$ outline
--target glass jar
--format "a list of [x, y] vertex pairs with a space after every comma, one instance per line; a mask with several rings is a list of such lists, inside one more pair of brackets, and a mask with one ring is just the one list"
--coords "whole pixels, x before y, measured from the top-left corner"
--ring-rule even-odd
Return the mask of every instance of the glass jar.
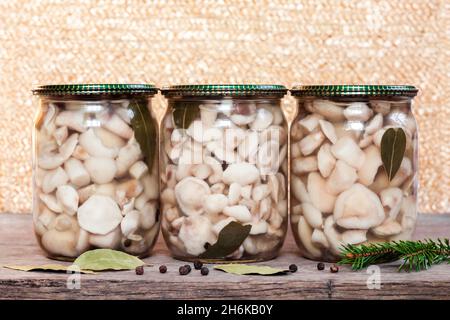
[[411, 110], [412, 98], [418, 93], [414, 86], [319, 85], [319, 86], [295, 86], [291, 91], [298, 101], [298, 113], [292, 125], [290, 134], [291, 142], [291, 225], [295, 239], [303, 255], [308, 258], [317, 260], [334, 261], [338, 259], [342, 245], [410, 239], [414, 230], [417, 216], [417, 151], [418, 147], [416, 122]]
[[40, 104], [34, 124], [33, 143], [33, 212], [34, 228], [39, 244], [49, 257], [71, 261], [85, 251], [96, 248], [106, 248], [120, 250], [142, 257], [149, 255], [159, 232], [159, 208], [158, 132], [158, 127], [151, 109], [151, 98], [158, 90], [152, 85], [101, 84], [97, 85], [82, 84], [78, 85], [51, 85], [39, 87], [32, 92], [40, 97]]
[[180, 85], [162, 89], [162, 93], [168, 98], [169, 105], [161, 126], [161, 181], [162, 233], [170, 250], [175, 258], [183, 260], [199, 260], [212, 262], [227, 261], [259, 261], [275, 258], [285, 238], [287, 226], [287, 124], [281, 109], [281, 98], [288, 92], [284, 86], [276, 85]]

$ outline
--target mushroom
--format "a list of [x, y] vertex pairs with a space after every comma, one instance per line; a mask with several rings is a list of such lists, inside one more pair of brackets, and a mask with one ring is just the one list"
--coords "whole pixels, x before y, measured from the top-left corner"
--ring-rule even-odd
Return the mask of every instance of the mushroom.
[[356, 183], [349, 189], [341, 193], [336, 200], [333, 214], [336, 222], [341, 227], [349, 229], [368, 229], [378, 225], [384, 220], [385, 216], [383, 207], [377, 195], [362, 184]]
[[204, 200], [204, 209], [207, 214], [212, 215], [216, 215], [222, 212], [224, 208], [228, 205], [228, 199], [225, 195], [221, 194], [210, 194], [212, 195], [207, 195]]
[[303, 216], [301, 216], [299, 220], [298, 227], [298, 234], [302, 244], [306, 250], [305, 255], [309, 257], [317, 258], [321, 257], [321, 250], [312, 243], [312, 237], [313, 231]]
[[161, 203], [176, 205], [176, 198], [174, 190], [169, 188], [166, 188], [166, 189], [162, 191], [160, 201], [161, 199]]
[[64, 168], [69, 178], [70, 182], [74, 185], [78, 187], [83, 187], [89, 184], [90, 182], [90, 176], [80, 160], [77, 159], [72, 157], [67, 160], [64, 164]]
[[308, 192], [311, 202], [317, 209], [323, 213], [329, 213], [333, 212], [334, 204], [335, 206], [336, 196], [331, 194], [327, 190], [326, 185], [326, 181], [321, 177], [319, 173], [315, 172], [311, 172], [308, 176], [307, 184], [307, 188]]
[[402, 161], [399, 169], [391, 181], [390, 184], [391, 187], [398, 187], [413, 173], [411, 160], [407, 157], [404, 157]]
[[250, 233], [248, 234], [252, 235], [256, 235], [263, 234], [267, 233], [268, 228], [268, 224], [266, 221], [262, 220], [260, 220], [260, 221], [249, 224], [251, 225]]
[[271, 194], [271, 190], [268, 184], [262, 184], [255, 186], [252, 190], [252, 199], [257, 202], [258, 202], [267, 197]]
[[[276, 203], [278, 202], [280, 191], [280, 182], [278, 179], [277, 175], [269, 175], [268, 178], [268, 186], [272, 200]], [[284, 176], [282, 175], [281, 175], [282, 177]], [[279, 197], [282, 198], [284, 197]]]
[[259, 169], [261, 174], [264, 175], [273, 174], [277, 172], [279, 167], [280, 161], [282, 156], [279, 148], [279, 144], [273, 140], [270, 140], [260, 146], [258, 151], [257, 160], [257, 166]]
[[273, 115], [273, 122], [271, 122], [275, 125], [280, 125], [284, 122], [283, 121], [285, 118], [283, 114], [283, 112], [280, 106], [271, 106], [270, 108]]
[[63, 126], [65, 127], [60, 127], [53, 132], [53, 136], [58, 146], [61, 146], [63, 142], [67, 139], [68, 135], [68, 131], [67, 127]]
[[370, 121], [366, 126], [365, 130], [365, 134], [367, 135], [371, 135], [382, 128], [383, 124], [383, 116], [381, 113], [377, 113]]
[[221, 141], [223, 148], [224, 146], [225, 151], [229, 151], [233, 150], [244, 140], [246, 135], [244, 130], [238, 127], [236, 128], [226, 128], [223, 136], [222, 143]]
[[114, 113], [112, 113], [108, 110], [100, 115], [99, 119], [103, 127], [114, 133], [120, 137], [127, 140], [132, 138], [134, 133], [132, 129], [121, 117]]
[[88, 159], [90, 157], [87, 151], [79, 145], [77, 145], [74, 150], [72, 154], [72, 157], [79, 160], [83, 161]]
[[366, 241], [367, 241], [367, 230], [347, 230], [342, 233], [342, 241], [346, 244], [353, 244], [353, 245], [362, 243]]
[[188, 137], [187, 137], [185, 129], [174, 129], [170, 134], [170, 140], [173, 146], [175, 146], [184, 143]]
[[212, 171], [211, 167], [206, 164], [196, 164], [198, 165], [194, 165], [190, 171], [191, 171], [191, 174], [197, 178], [204, 180], [207, 179], [212, 172]]
[[383, 116], [387, 115], [390, 111], [391, 107], [390, 102], [386, 101], [382, 101], [372, 100], [370, 103], [373, 110], [378, 113], [382, 114]]
[[79, 231], [79, 227], [76, 219], [73, 217], [64, 213], [62, 213], [57, 216], [48, 226], [49, 229], [54, 229], [61, 232], [66, 231], [72, 231], [76, 233]]
[[299, 143], [300, 150], [303, 155], [306, 156], [312, 154], [321, 144], [325, 138], [324, 134], [320, 131], [316, 131], [311, 133], [302, 139]]
[[85, 114], [83, 110], [71, 111], [73, 110], [67, 110], [61, 112], [56, 116], [55, 123], [58, 126], [62, 127], [64, 126], [76, 131], [81, 132], [85, 132], [86, 130], [85, 123]]
[[103, 184], [111, 182], [114, 178], [117, 171], [116, 162], [114, 159], [103, 157], [91, 157], [84, 162], [86, 170], [87, 170], [90, 176], [92, 181], [96, 183]]
[[331, 151], [331, 145], [328, 143], [324, 143], [320, 148], [317, 154], [317, 166], [321, 174], [324, 178], [327, 178], [331, 173], [336, 164], [336, 160], [332, 154]]
[[303, 215], [308, 223], [312, 228], [322, 228], [323, 226], [323, 222], [322, 213], [315, 207], [312, 204], [308, 203], [303, 203], [302, 205], [301, 203]]
[[364, 164], [365, 156], [364, 152], [358, 146], [353, 139], [347, 136], [343, 136], [331, 148], [332, 153], [336, 158], [344, 161], [351, 166], [358, 169]]
[[202, 214], [204, 210], [203, 206], [205, 197], [211, 193], [208, 184], [202, 180], [197, 178], [191, 177], [187, 177], [180, 181], [175, 187], [175, 194], [177, 201], [178, 205], [185, 215], [190, 216], [198, 215]]
[[132, 234], [133, 234], [138, 230], [139, 226], [139, 222], [140, 216], [139, 211], [135, 210], [134, 210], [127, 213], [122, 220], [120, 224], [121, 231], [124, 236], [127, 237]]
[[337, 142], [337, 137], [333, 124], [325, 120], [319, 120], [318, 122], [323, 133], [329, 140], [329, 141], [333, 143], [333, 144]]
[[203, 216], [190, 216], [185, 219], [180, 229], [178, 237], [183, 243], [187, 253], [191, 255], [197, 256], [204, 252], [206, 243], [213, 244], [217, 241], [217, 237], [212, 230], [212, 225], [209, 219]]
[[376, 193], [378, 193], [382, 191], [384, 189], [388, 188], [390, 183], [387, 175], [384, 169], [379, 169], [376, 175], [373, 183], [369, 185], [369, 189], [370, 189]]
[[314, 229], [313, 233], [312, 231], [311, 239], [312, 243], [317, 246], [318, 245], [324, 248], [329, 248], [329, 246], [330, 246], [326, 237], [323, 231], [319, 229]]
[[379, 148], [373, 145], [371, 145], [364, 150], [365, 155], [363, 164], [358, 171], [359, 182], [366, 186], [371, 185], [374, 181], [379, 168], [382, 164], [381, 156]]
[[122, 182], [116, 186], [115, 190], [115, 194], [118, 199], [122, 199], [126, 198], [128, 199], [136, 197], [142, 193], [144, 189], [143, 185], [142, 184], [139, 180], [134, 179], [130, 179], [123, 182]]
[[324, 233], [328, 242], [330, 251], [334, 254], [340, 256], [341, 252], [340, 250], [343, 243], [342, 242], [342, 236], [336, 229], [335, 225], [335, 221], [332, 214], [325, 219], [324, 226]]
[[223, 171], [222, 166], [219, 161], [212, 157], [207, 156], [209, 157], [205, 157], [204, 162], [204, 164], [209, 165], [212, 171], [212, 174], [208, 177], [208, 181], [210, 184], [214, 184], [220, 182], [222, 179]]
[[244, 222], [249, 222], [252, 220], [252, 216], [249, 210], [246, 206], [242, 205], [237, 205], [235, 206], [228, 206], [223, 209], [223, 213], [226, 215], [234, 218], [241, 222], [246, 223]]
[[229, 188], [228, 195], [228, 205], [232, 206], [233, 205], [237, 204], [238, 200], [239, 202], [241, 191], [241, 185], [237, 183], [232, 183]]
[[126, 142], [120, 137], [110, 131], [105, 129], [101, 127], [95, 127], [97, 128], [93, 128], [95, 134], [100, 140], [103, 146], [104, 146], [111, 149], [117, 150], [125, 146]]
[[138, 161], [135, 163], [129, 168], [129, 175], [136, 179], [140, 179], [142, 177], [148, 172], [148, 168], [146, 164], [142, 161]]
[[408, 240], [411, 236], [414, 230], [417, 218], [417, 201], [413, 195], [412, 195], [403, 199], [402, 205], [399, 216], [400, 224], [401, 222], [402, 232], [397, 235], [390, 237], [390, 240]]
[[39, 215], [37, 221], [39, 221], [43, 226], [48, 227], [56, 217], [57, 215], [56, 213], [50, 210], [46, 207], [44, 207], [44, 208], [40, 214]]
[[[261, 145], [270, 140], [272, 140], [276, 142], [281, 145], [286, 143], [287, 141], [287, 137], [286, 130], [284, 127], [276, 125], [271, 125], [266, 129], [259, 133], [259, 144]], [[251, 131], [249, 132], [253, 132], [255, 131]]]
[[64, 212], [74, 216], [78, 208], [79, 200], [79, 196], [77, 192], [72, 186], [68, 185], [62, 185], [57, 187], [56, 196], [58, 202], [62, 205]]
[[311, 198], [302, 180], [296, 176], [294, 174], [291, 178], [292, 190], [292, 192], [294, 196], [299, 202], [303, 203], [307, 202], [311, 202]]
[[42, 236], [41, 241], [42, 245], [52, 256], [71, 257], [76, 257], [78, 253], [76, 249], [77, 240], [76, 235], [72, 230], [62, 231], [63, 232], [53, 229], [48, 231]]
[[[241, 196], [243, 199], [247, 199], [247, 200], [251, 199], [252, 191], [252, 185], [247, 185], [242, 187], [241, 188]], [[212, 190], [212, 187], [211, 188]]]
[[316, 157], [317, 156], [309, 156], [307, 157], [300, 157], [293, 159], [292, 164], [292, 169], [293, 173], [299, 175], [313, 171], [317, 171], [318, 169], [318, 161]]
[[42, 181], [42, 191], [45, 193], [50, 193], [54, 191], [57, 187], [66, 184], [69, 180], [69, 178], [65, 171], [65, 170], [60, 167], [59, 167], [55, 169], [47, 172], [44, 177]]
[[337, 160], [336, 165], [330, 176], [328, 178], [326, 182], [326, 189], [330, 194], [336, 195], [347, 189], [351, 187], [358, 178], [358, 176], [355, 169], [347, 164], [347, 163], [341, 160]]
[[401, 189], [397, 188], [387, 188], [389, 189], [385, 189], [380, 192], [380, 196], [382, 205], [389, 208], [388, 218], [395, 220], [400, 211], [402, 204], [403, 197], [403, 193]]
[[257, 156], [259, 141], [258, 132], [256, 131], [248, 131], [244, 139], [239, 145], [237, 150], [240, 157], [245, 160], [255, 160], [256, 154]]
[[356, 102], [349, 104], [349, 105], [343, 112], [344, 115], [347, 120], [354, 121], [362, 121], [362, 122], [366, 121], [372, 116], [373, 112], [367, 105], [366, 103], [360, 102]]
[[216, 120], [218, 111], [215, 109], [215, 105], [200, 105], [199, 107], [201, 120], [204, 125], [208, 127], [213, 126], [213, 125]]
[[368, 134], [364, 133], [362, 139], [359, 141], [358, 146], [361, 148], [365, 148], [371, 145], [373, 141], [373, 137], [370, 135], [366, 135]]
[[80, 228], [78, 233], [78, 237], [77, 242], [75, 248], [79, 255], [80, 254], [88, 250], [90, 246], [89, 240], [90, 234], [86, 231], [84, 229]]
[[223, 173], [223, 182], [229, 185], [234, 182], [238, 183], [243, 186], [255, 183], [260, 177], [258, 169], [252, 164], [246, 163], [234, 163], [229, 165]]
[[256, 113], [256, 117], [254, 121], [249, 125], [252, 130], [261, 131], [269, 127], [273, 120], [273, 116], [272, 112], [264, 108], [259, 108]]
[[314, 113], [307, 116], [299, 121], [299, 125], [306, 129], [307, 132], [310, 133], [314, 131], [319, 125], [319, 121], [323, 119], [323, 118], [324, 117], [319, 114]]
[[121, 177], [126, 174], [131, 165], [138, 161], [142, 156], [140, 147], [136, 139], [133, 138], [128, 141], [126, 145], [120, 149], [118, 155], [116, 159], [116, 164], [117, 168], [116, 177]]
[[206, 127], [205, 129], [201, 120], [194, 120], [189, 126], [186, 132], [192, 139], [199, 143], [203, 143], [208, 141], [205, 138], [205, 134]]
[[57, 213], [61, 213], [63, 210], [62, 206], [61, 205], [57, 200], [55, 196], [51, 194], [39, 194], [39, 197], [42, 202], [52, 211]]
[[223, 183], [215, 183], [217, 184], [213, 184], [210, 189], [212, 194], [219, 194], [224, 193], [224, 191], [226, 188], [225, 184]]
[[391, 236], [396, 235], [402, 232], [402, 227], [399, 223], [392, 219], [388, 218], [382, 224], [371, 229], [371, 232], [377, 236], [382, 237]]
[[256, 117], [256, 104], [253, 102], [246, 103], [242, 102], [237, 102], [239, 103], [235, 103], [233, 107], [231, 106], [228, 107], [231, 114], [229, 116], [232, 122], [237, 125], [240, 126], [247, 125], [254, 121]]
[[259, 252], [257, 246], [256, 241], [254, 237], [249, 236], [244, 240], [243, 245], [245, 252], [251, 255], [254, 255], [258, 253]]
[[313, 102], [311, 111], [319, 114], [326, 118], [328, 120], [334, 122], [339, 122], [345, 120], [345, 118], [343, 112], [343, 108], [339, 106], [339, 104], [333, 102], [328, 100], [323, 100], [317, 99], [313, 101]]
[[[298, 141], [302, 139], [304, 134], [303, 133], [302, 127], [301, 127], [299, 122], [296, 122], [292, 124], [291, 129], [291, 133], [290, 133], [292, 141]], [[291, 144], [294, 145], [294, 143]]]
[[122, 238], [121, 229], [120, 227], [117, 227], [108, 233], [103, 235], [101, 234], [91, 234], [89, 238], [89, 243], [93, 246], [100, 248], [116, 249], [120, 246], [121, 238]]
[[282, 218], [286, 218], [288, 213], [288, 206], [287, 201], [285, 198], [277, 203], [277, 210], [279, 214]]
[[74, 133], [61, 145], [59, 149], [59, 153], [49, 152], [51, 153], [45, 153], [41, 154], [38, 158], [38, 166], [43, 169], [49, 170], [51, 169], [55, 169], [63, 164], [71, 155], [74, 151], [78, 141], [78, 134]]
[[[272, 205], [271, 200], [269, 197], [265, 197], [267, 198], [262, 199], [259, 204], [259, 210], [257, 212], [257, 216], [258, 214], [261, 219], [267, 220], [271, 214]], [[258, 207], [255, 207], [256, 210]], [[255, 214], [254, 211], [253, 214]]]
[[80, 135], [79, 140], [79, 145], [85, 150], [93, 157], [98, 157], [115, 158], [118, 154], [119, 148], [109, 148], [103, 145], [101, 139], [97, 137], [92, 127], [85, 132]]
[[98, 195], [93, 195], [78, 208], [77, 215], [80, 226], [91, 233], [102, 235], [105, 235], [113, 230], [121, 223], [122, 217], [121, 211], [115, 201], [108, 196]]

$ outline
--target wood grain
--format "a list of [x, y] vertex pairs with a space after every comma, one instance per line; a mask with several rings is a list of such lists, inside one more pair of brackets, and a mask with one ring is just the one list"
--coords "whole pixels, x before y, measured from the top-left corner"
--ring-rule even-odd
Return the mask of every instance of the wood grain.
[[[366, 271], [354, 272], [346, 267], [341, 267], [339, 273], [331, 274], [328, 270], [320, 271], [316, 270], [316, 262], [304, 259], [299, 256], [293, 238], [289, 235], [280, 256], [276, 259], [262, 264], [278, 267], [285, 267], [294, 262], [300, 267], [298, 273], [281, 276], [240, 276], [227, 274], [210, 268], [210, 274], [205, 277], [195, 270], [186, 276], [178, 276], [178, 267], [183, 263], [171, 258], [161, 238], [156, 245], [153, 255], [144, 261], [154, 266], [146, 267], [144, 276], [137, 276], [134, 271], [108, 272], [92, 275], [80, 275], [80, 289], [67, 289], [67, 281], [70, 275], [38, 272], [24, 272], [0, 268], [0, 299], [412, 299], [450, 299], [450, 265], [433, 266], [430, 270], [418, 273], [398, 273], [396, 263], [381, 266], [381, 289], [367, 289], [367, 280], [370, 275]], [[35, 240], [31, 225], [31, 215], [1, 214], [0, 219], [0, 265], [11, 264], [42, 264], [52, 262], [43, 256]], [[421, 215], [415, 236], [418, 240], [424, 238], [449, 237], [450, 229], [450, 215]], [[161, 264], [167, 265], [169, 271], [165, 274], [160, 274], [157, 267]]]

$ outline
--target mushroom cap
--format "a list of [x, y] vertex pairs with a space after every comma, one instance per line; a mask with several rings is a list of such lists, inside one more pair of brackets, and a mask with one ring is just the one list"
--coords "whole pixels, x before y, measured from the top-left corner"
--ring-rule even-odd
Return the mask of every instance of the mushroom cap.
[[175, 195], [179, 206], [185, 215], [189, 216], [202, 214], [204, 210], [204, 204], [205, 196], [209, 195], [211, 192], [207, 183], [200, 179], [192, 177], [186, 177], [179, 182], [175, 187]]
[[255, 183], [260, 177], [258, 169], [252, 164], [246, 163], [233, 163], [235, 164], [230, 164], [227, 168], [223, 173], [223, 182], [227, 184], [232, 184], [230, 183], [236, 182], [243, 186]]
[[80, 226], [84, 229], [95, 234], [105, 235], [113, 230], [121, 223], [122, 217], [121, 211], [115, 201], [111, 197], [100, 195], [93, 195], [78, 208], [77, 215]]
[[209, 219], [203, 216], [191, 216], [184, 219], [183, 223], [180, 229], [178, 237], [183, 243], [186, 249], [186, 253], [196, 256], [204, 252], [206, 243], [213, 244], [217, 241], [217, 238], [213, 231], [213, 227]]
[[362, 184], [356, 183], [350, 188], [339, 195], [336, 201], [333, 214], [336, 222], [339, 226], [349, 229], [368, 229], [379, 225], [384, 220], [385, 216], [383, 207], [377, 195]]

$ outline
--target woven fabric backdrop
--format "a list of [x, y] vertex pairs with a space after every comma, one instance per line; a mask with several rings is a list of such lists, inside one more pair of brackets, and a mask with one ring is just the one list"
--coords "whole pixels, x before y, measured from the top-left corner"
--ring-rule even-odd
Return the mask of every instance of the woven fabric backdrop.
[[[336, 83], [359, 84], [363, 83], [412, 84], [421, 89], [415, 103], [415, 112], [420, 128], [420, 209], [428, 213], [449, 211], [450, 165], [450, 89], [450, 13], [449, 1], [441, 0], [409, 0], [405, 1], [379, 0], [348, 1], [344, 0], [250, 1], [131, 1], [24, 1], [0, 0], [0, 211], [31, 212], [31, 127], [37, 104], [29, 91], [38, 84], [116, 82], [153, 83], [160, 85], [186, 83], [278, 83], [289, 86], [293, 84]], [[288, 98], [284, 109], [291, 119], [294, 109], [292, 99]], [[164, 100], [158, 96], [154, 103], [160, 115], [164, 109]]]

